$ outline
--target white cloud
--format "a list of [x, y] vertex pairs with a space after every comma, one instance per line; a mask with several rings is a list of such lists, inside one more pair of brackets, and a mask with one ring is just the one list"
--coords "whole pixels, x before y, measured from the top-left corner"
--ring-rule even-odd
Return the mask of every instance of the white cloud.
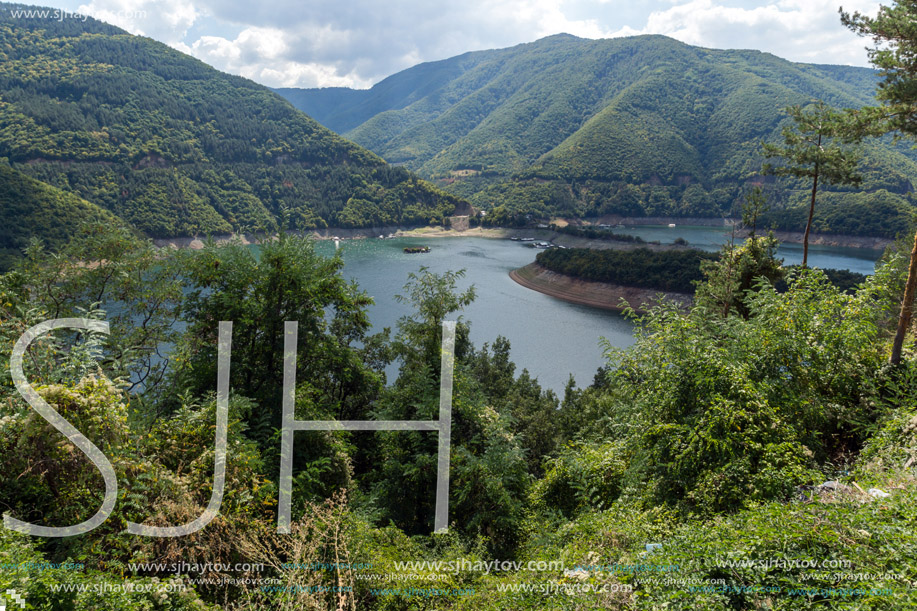
[[182, 41], [188, 31], [201, 14], [189, 0], [91, 0], [90, 4], [82, 4], [77, 11], [120, 27], [132, 33], [151, 37], [174, 46]]
[[[644, 27], [640, 29], [625, 27], [616, 32], [615, 36], [628, 36], [638, 34], [661, 34], [673, 37], [689, 44], [715, 48], [751, 48], [764, 50], [794, 61], [863, 65], [868, 63], [864, 48], [869, 42], [859, 38], [840, 24], [837, 0], [781, 0], [750, 8], [725, 6], [712, 0], [692, 0], [650, 14]], [[862, 0], [845, 1], [845, 10], [857, 10], [868, 13], [875, 13], [880, 3]]]
[[[233, 40], [215, 36], [202, 36], [191, 45], [187, 52], [224, 71], [241, 75], [272, 87], [294, 87], [307, 83], [311, 86], [348, 86], [367, 87], [372, 84], [352, 71], [346, 74], [340, 74], [340, 68], [334, 65], [315, 62], [303, 62], [290, 59], [292, 46], [299, 44], [297, 37], [283, 30], [271, 27], [267, 28], [251, 27], [243, 30]], [[334, 32], [325, 31], [312, 39], [332, 40], [338, 37]]]
[[296, 44], [285, 31], [274, 28], [246, 28], [234, 40], [213, 36], [203, 36], [193, 43], [188, 52], [223, 71], [238, 74], [269, 86], [280, 87], [298, 86], [304, 83], [323, 86], [367, 86], [371, 84], [353, 73], [340, 75], [333, 65], [298, 62], [287, 58], [291, 44]]
[[203, 9], [218, 19], [233, 23], [256, 24], [263, 29], [251, 36], [275, 36], [268, 29], [280, 30], [287, 49], [281, 58], [245, 53], [252, 41], [223, 39], [220, 43], [203, 38], [190, 45], [197, 57], [228, 70], [231, 66], [220, 58], [227, 53], [225, 46], [240, 47], [236, 54], [249, 58], [233, 63], [233, 70], [256, 78], [269, 85], [327, 86], [342, 85], [365, 87], [393, 73], [421, 62], [447, 58], [471, 50], [502, 47], [534, 40], [547, 35], [564, 32], [584, 37], [597, 38], [610, 36], [614, 28], [604, 28], [596, 18], [573, 19], [564, 13], [565, 0], [469, 0], [463, 3], [439, 4], [422, 0], [393, 0], [383, 3], [373, 0], [317, 0], [304, 4], [296, 0], [280, 0], [267, 4], [251, 6], [242, 3], [199, 0]]
[[841, 26], [836, 9], [841, 1], [846, 9], [874, 13], [879, 3], [869, 0], [656, 0], [637, 3], [626, 0], [466, 0], [462, 2], [439, 2], [432, 0], [276, 0], [261, 3], [246, 0], [87, 0], [80, 9], [138, 34], [151, 36], [228, 72], [240, 74], [270, 86], [343, 86], [366, 87], [386, 76], [421, 62], [447, 58], [472, 50], [504, 47], [563, 32], [587, 38], [645, 34], [666, 34], [690, 44], [716, 48], [756, 48], [796, 61], [866, 65], [865, 41]]

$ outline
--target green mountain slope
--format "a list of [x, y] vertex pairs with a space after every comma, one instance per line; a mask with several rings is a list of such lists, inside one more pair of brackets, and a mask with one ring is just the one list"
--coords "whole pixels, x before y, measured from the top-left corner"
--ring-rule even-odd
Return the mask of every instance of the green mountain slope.
[[64, 192], [29, 177], [0, 162], [0, 218], [3, 222], [0, 226], [0, 270], [6, 270], [12, 261], [19, 257], [32, 238], [40, 238], [47, 247], [54, 248], [60, 246], [70, 238], [74, 230], [87, 221], [100, 221], [113, 224], [120, 222], [114, 215], [70, 193]]
[[268, 89], [243, 78], [227, 75], [164, 45], [91, 19], [84, 21], [14, 17], [21, 6], [0, 3], [0, 157], [6, 157], [14, 168], [109, 210], [151, 236], [162, 237], [245, 230], [275, 230], [281, 217], [294, 229], [333, 226], [363, 226], [397, 223], [426, 223], [452, 213], [459, 200], [422, 181], [404, 169], [387, 166], [382, 159], [326, 129]]
[[[786, 118], [783, 107], [821, 99], [837, 107], [856, 107], [871, 103], [877, 76], [870, 69], [797, 64], [757, 51], [722, 51], [693, 47], [659, 35], [594, 41], [559, 35], [507, 49], [479, 52], [416, 67], [393, 76], [367, 91], [287, 90], [281, 92], [306, 112], [320, 109], [335, 95], [334, 113], [320, 114], [329, 125], [393, 163], [401, 164], [496, 213], [489, 217], [505, 223], [521, 222], [530, 216], [623, 214], [642, 215], [716, 216], [736, 213], [747, 183], [767, 182], [780, 219], [796, 218], [795, 209], [803, 203], [806, 185], [787, 181], [776, 183], [756, 177], [761, 168], [760, 142], [777, 138]], [[885, 141], [864, 144], [864, 194], [825, 195], [835, 206], [869, 206], [873, 198], [892, 203], [895, 219], [907, 217], [912, 207], [908, 194], [917, 182], [916, 156], [904, 146]], [[874, 233], [871, 227], [821, 225], [818, 229]], [[376, 115], [351, 128], [371, 107]], [[900, 229], [897, 219], [883, 235]]]
[[420, 64], [388, 77], [369, 90], [356, 90], [340, 87], [313, 89], [279, 88], [275, 90], [286, 98], [298, 108], [309, 108], [308, 114], [327, 127], [339, 133], [347, 132], [382, 112], [390, 110], [400, 110], [437, 92], [453, 80], [492, 56], [497, 52], [468, 53], [445, 60]]

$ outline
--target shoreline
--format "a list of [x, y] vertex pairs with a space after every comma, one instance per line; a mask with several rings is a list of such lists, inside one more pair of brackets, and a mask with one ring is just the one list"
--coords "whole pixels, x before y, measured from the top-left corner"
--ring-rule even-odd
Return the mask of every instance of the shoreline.
[[511, 271], [509, 275], [514, 281], [524, 287], [555, 298], [571, 303], [618, 312], [623, 311], [622, 300], [637, 313], [645, 313], [644, 304], [655, 301], [660, 295], [687, 308], [693, 301], [692, 296], [686, 294], [582, 280], [551, 271], [535, 263], [531, 263], [523, 267]]
[[[366, 228], [331, 228], [289, 232], [293, 235], [310, 236], [319, 240], [329, 240], [337, 237], [343, 240], [377, 238], [381, 235], [403, 238], [440, 238], [479, 237], [491, 239], [507, 239], [512, 236], [527, 237], [554, 242], [569, 247], [627, 250], [640, 247], [656, 250], [669, 250], [687, 247], [670, 244], [635, 244], [624, 242], [605, 241], [569, 235], [546, 228], [523, 228], [479, 227], [463, 229], [455, 229], [432, 226], [417, 227], [397, 226]], [[811, 234], [809, 244], [875, 250], [881, 250], [894, 242], [890, 239], [864, 236], [849, 236], [833, 234]], [[625, 225], [661, 224], [663, 220], [676, 222], [689, 226], [720, 226], [725, 228], [732, 225], [724, 219], [699, 219], [668, 217], [632, 217], [614, 219]], [[153, 243], [158, 247], [201, 249], [204, 245], [206, 238], [196, 237], [178, 237], [174, 238], [153, 238]], [[217, 242], [227, 242], [235, 239], [244, 244], [250, 244], [273, 237], [266, 234], [220, 234], [211, 236]], [[803, 232], [775, 231], [774, 235], [780, 241], [786, 243], [802, 243]], [[588, 227], [593, 225], [584, 223], [580, 219], [576, 226]], [[747, 231], [737, 231], [737, 237], [746, 237]], [[555, 219], [566, 224], [574, 224], [564, 219]]]
[[[625, 230], [630, 226], [653, 225], [666, 225], [671, 224], [700, 227], [720, 227], [724, 229], [737, 228], [736, 237], [747, 238], [748, 230], [740, 227], [742, 220], [731, 218], [682, 217], [627, 217], [615, 215], [607, 215], [587, 222], [582, 219], [556, 219], [562, 223], [575, 226], [590, 227], [600, 224], [623, 225]], [[818, 245], [881, 250], [894, 243], [895, 239], [871, 236], [858, 236], [841, 234], [819, 233], [812, 232], [809, 241], [811, 245]], [[804, 237], [804, 231], [796, 231], [774, 230], [774, 236], [781, 242], [802, 244]]]
[[[517, 230], [505, 228], [477, 228], [457, 230], [431, 226], [419, 227], [393, 226], [366, 228], [328, 228], [319, 230], [293, 231], [287, 232], [291, 235], [312, 237], [318, 240], [331, 240], [338, 237], [343, 240], [372, 239], [384, 236], [415, 238], [479, 237], [497, 239], [505, 239], [522, 231], [521, 235], [547, 239], [556, 232], [540, 229]], [[196, 237], [152, 238], [153, 244], [159, 247], [202, 249], [207, 238]], [[251, 244], [268, 239], [273, 239], [278, 234], [249, 233], [247, 234], [218, 234], [210, 236], [217, 243], [227, 242], [237, 240], [244, 244]]]

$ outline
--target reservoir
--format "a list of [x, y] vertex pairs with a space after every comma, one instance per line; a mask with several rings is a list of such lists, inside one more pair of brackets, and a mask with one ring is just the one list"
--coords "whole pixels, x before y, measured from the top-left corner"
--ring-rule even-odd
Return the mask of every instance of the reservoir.
[[[638, 225], [615, 230], [614, 232], [638, 236], [648, 242], [657, 241], [663, 244], [670, 244], [678, 237], [685, 239], [691, 247], [711, 252], [718, 252], [722, 245], [730, 240], [731, 232], [721, 227], [678, 226], [674, 227], [658, 226], [642, 226]], [[874, 263], [883, 253], [879, 250], [809, 244], [809, 266], [830, 269], [844, 269], [870, 276], [874, 270]], [[783, 258], [785, 265], [801, 264], [804, 245], [800, 243], [781, 243], [778, 252], [778, 257]], [[735, 243], [740, 244], [742, 240], [737, 238]]]
[[[437, 273], [466, 269], [466, 276], [458, 282], [461, 290], [474, 283], [477, 299], [461, 314], [471, 328], [471, 339], [477, 348], [503, 334], [510, 342], [518, 373], [524, 368], [544, 386], [561, 394], [571, 373], [580, 387], [591, 384], [596, 371], [604, 362], [600, 340], [603, 336], [614, 346], [623, 348], [632, 344], [633, 324], [618, 313], [565, 302], [523, 287], [509, 277], [509, 271], [533, 262], [538, 251], [511, 240], [473, 237], [372, 239], [342, 240], [339, 247], [344, 263], [343, 276], [355, 281], [376, 303], [368, 309], [375, 330], [388, 326], [394, 331], [398, 318], [410, 313], [409, 306], [396, 302], [395, 295], [401, 293], [409, 274], [424, 266]], [[668, 244], [678, 237], [686, 239], [693, 247], [715, 251], [729, 238], [722, 228], [700, 227], [647, 227], [629, 227], [621, 232]], [[809, 255], [810, 265], [871, 273], [880, 251], [811, 245]], [[781, 245], [779, 254], [788, 264], [801, 262], [801, 244]], [[335, 250], [334, 242], [327, 240], [316, 243], [317, 252], [330, 256]], [[403, 248], [420, 245], [430, 246], [431, 252], [424, 254], [407, 254]], [[388, 370], [390, 383], [398, 370], [393, 367]]]

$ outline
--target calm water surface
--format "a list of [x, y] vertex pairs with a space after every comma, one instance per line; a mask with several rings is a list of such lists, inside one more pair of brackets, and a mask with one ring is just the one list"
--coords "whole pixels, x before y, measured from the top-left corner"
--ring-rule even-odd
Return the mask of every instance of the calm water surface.
[[[638, 236], [647, 241], [658, 241], [664, 244], [669, 244], [679, 237], [685, 238], [692, 247], [712, 252], [718, 251], [731, 237], [731, 232], [721, 227], [677, 226], [673, 228], [665, 226], [633, 226], [615, 230], [616, 233], [623, 233]], [[856, 248], [810, 245], [808, 264], [814, 267], [844, 269], [868, 275], [873, 273], [875, 261], [881, 256], [882, 251]], [[801, 263], [803, 249], [802, 244], [781, 244], [777, 253], [787, 265]]]
[[[545, 386], [561, 393], [569, 375], [573, 374], [580, 387], [590, 384], [596, 371], [604, 362], [599, 337], [606, 337], [614, 347], [631, 346], [633, 325], [617, 313], [568, 303], [522, 287], [510, 279], [508, 272], [533, 261], [538, 251], [513, 241], [470, 237], [455, 238], [408, 238], [345, 240], [340, 243], [346, 277], [354, 279], [376, 302], [368, 311], [375, 328], [394, 327], [398, 319], [410, 311], [409, 305], [397, 303], [394, 296], [401, 292], [409, 274], [425, 266], [438, 273], [465, 268], [466, 276], [460, 282], [460, 289], [475, 284], [478, 298], [462, 314], [471, 325], [471, 339], [478, 347], [502, 334], [511, 341], [513, 359], [520, 371], [525, 368]], [[698, 249], [717, 250], [727, 237], [722, 228], [698, 227], [646, 227], [627, 227], [623, 232], [666, 243], [681, 236]], [[856, 249], [810, 246], [811, 265], [871, 273], [880, 252]], [[801, 245], [781, 246], [779, 254], [788, 263], [801, 262]], [[404, 254], [403, 247], [426, 244], [432, 248], [429, 254]], [[335, 251], [333, 241], [322, 241], [316, 246], [320, 253], [330, 255]]]

